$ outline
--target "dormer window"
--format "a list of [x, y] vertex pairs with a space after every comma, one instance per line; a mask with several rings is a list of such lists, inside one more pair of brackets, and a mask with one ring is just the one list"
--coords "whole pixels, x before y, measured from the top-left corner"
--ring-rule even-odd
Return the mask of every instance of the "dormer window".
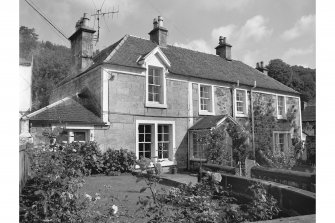
[[207, 85], [199, 84], [199, 114], [202, 115], [212, 115], [214, 114], [213, 109], [214, 105], [213, 102], [213, 86], [209, 85]]
[[148, 101], [153, 102], [161, 103], [162, 101], [162, 84], [161, 80], [162, 74], [162, 68], [149, 67], [148, 80]]
[[235, 108], [236, 116], [239, 117], [246, 117], [247, 115], [247, 94], [246, 90], [236, 89], [235, 92]]
[[278, 94], [277, 99], [277, 118], [280, 119], [284, 119], [286, 116], [286, 109], [285, 96], [279, 96]]
[[164, 67], [148, 66], [147, 75], [147, 86], [146, 107], [166, 108], [166, 99], [165, 90], [166, 92], [165, 82]]

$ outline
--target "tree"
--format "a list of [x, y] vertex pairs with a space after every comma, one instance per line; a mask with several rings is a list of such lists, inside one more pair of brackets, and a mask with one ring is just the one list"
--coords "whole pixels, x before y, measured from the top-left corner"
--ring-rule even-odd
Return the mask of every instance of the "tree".
[[289, 86], [291, 85], [293, 73], [291, 67], [290, 69], [290, 65], [286, 64], [286, 63], [279, 59], [275, 59], [270, 61], [268, 66], [267, 67], [269, 76], [286, 85]]
[[279, 59], [275, 59], [270, 61], [267, 67], [269, 70], [268, 74], [271, 77], [302, 94], [301, 99], [302, 101], [307, 102], [314, 98], [316, 96], [315, 77], [316, 69], [307, 68], [300, 66], [291, 66]]
[[31, 59], [32, 51], [35, 50], [38, 44], [37, 39], [38, 41], [38, 36], [35, 32], [35, 30], [34, 28], [30, 29], [24, 26], [20, 26], [19, 33], [19, 52], [20, 58]]
[[55, 45], [48, 41], [47, 42], [39, 44], [39, 48], [38, 52], [34, 55], [33, 78], [33, 110], [38, 109], [45, 106], [49, 104], [49, 99], [52, 90], [56, 87], [58, 83], [71, 73], [71, 52], [69, 48], [62, 46]]

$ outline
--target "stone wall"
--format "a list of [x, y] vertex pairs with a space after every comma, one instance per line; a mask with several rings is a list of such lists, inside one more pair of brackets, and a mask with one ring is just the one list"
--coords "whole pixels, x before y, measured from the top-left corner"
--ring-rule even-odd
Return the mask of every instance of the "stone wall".
[[215, 109], [215, 113], [216, 115], [227, 114], [231, 116], [233, 115], [232, 112], [232, 97], [231, 90], [228, 88], [219, 87], [215, 87], [214, 101]]
[[256, 166], [251, 168], [251, 176], [255, 178], [262, 179], [287, 185], [299, 188], [310, 191], [315, 193], [316, 175], [311, 173], [307, 173], [298, 171], [285, 170], [281, 169], [267, 168]]
[[85, 88], [89, 90], [91, 94], [90, 94], [93, 98], [93, 100], [98, 102], [100, 107], [101, 105], [101, 97], [102, 99], [101, 90], [101, 70], [102, 69], [99, 68], [92, 70], [88, 73], [81, 76], [73, 80], [62, 85], [54, 90], [51, 94], [49, 104], [53, 103], [66, 97], [73, 96], [77, 93], [81, 93], [81, 91], [85, 89]]
[[145, 77], [118, 73], [109, 82], [109, 120], [111, 124], [106, 130], [95, 130], [95, 140], [99, 143], [102, 150], [113, 148], [117, 149], [122, 148], [130, 150], [135, 152], [136, 144], [136, 120], [147, 120], [170, 121], [175, 121], [175, 157], [179, 168], [185, 168], [187, 164], [187, 149], [188, 111], [188, 84], [184, 82], [169, 80], [166, 81], [167, 109], [155, 108], [145, 108]]

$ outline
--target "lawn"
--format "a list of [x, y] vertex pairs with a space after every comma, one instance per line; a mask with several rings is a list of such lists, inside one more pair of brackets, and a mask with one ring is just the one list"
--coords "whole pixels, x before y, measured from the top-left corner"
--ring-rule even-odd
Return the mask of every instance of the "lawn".
[[[96, 201], [96, 204], [94, 210], [98, 211], [102, 213], [106, 213], [109, 208], [113, 205], [118, 206], [118, 222], [146, 222], [146, 219], [141, 211], [135, 212], [141, 207], [136, 204], [140, 196], [146, 196], [150, 195], [150, 191], [148, 190], [140, 194], [140, 189], [146, 185], [144, 181], [136, 182], [137, 177], [129, 174], [129, 175], [114, 176], [96, 175], [90, 176], [85, 178], [85, 183], [83, 187], [80, 191], [82, 193], [91, 195], [93, 198], [96, 193], [100, 194], [101, 199]], [[170, 187], [168, 186], [158, 184], [157, 189], [167, 190]]]

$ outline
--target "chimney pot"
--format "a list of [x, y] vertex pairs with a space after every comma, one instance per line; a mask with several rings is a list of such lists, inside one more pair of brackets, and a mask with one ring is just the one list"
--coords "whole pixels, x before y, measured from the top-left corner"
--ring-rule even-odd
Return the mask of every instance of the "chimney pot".
[[219, 45], [215, 48], [216, 50], [216, 55], [218, 55], [223, 58], [230, 61], [231, 59], [231, 48], [232, 46], [226, 42], [226, 37], [220, 36], [219, 39]]
[[261, 68], [259, 66], [259, 62], [257, 62], [256, 65], [256, 69], [257, 69]]
[[163, 27], [163, 17], [162, 16], [158, 16], [158, 25], [159, 27]]
[[149, 32], [150, 38], [151, 41], [159, 45], [164, 47], [167, 46], [167, 41], [168, 31], [167, 29], [163, 27], [163, 17], [159, 15], [157, 20], [156, 17], [153, 21], [153, 30], [152, 30]]
[[153, 27], [154, 29], [158, 27], [158, 23], [156, 18], [154, 18], [153, 21]]
[[263, 69], [264, 69], [263, 62], [262, 60], [260, 63], [260, 67]]

